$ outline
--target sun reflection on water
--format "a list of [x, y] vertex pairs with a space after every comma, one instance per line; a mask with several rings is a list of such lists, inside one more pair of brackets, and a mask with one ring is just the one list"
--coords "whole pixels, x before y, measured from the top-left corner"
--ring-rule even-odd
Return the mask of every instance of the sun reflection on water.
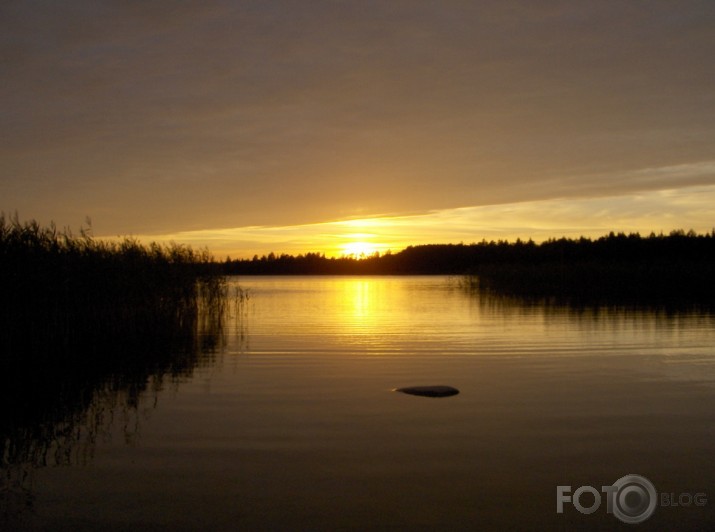
[[353, 314], [355, 318], [362, 319], [368, 318], [370, 314], [371, 284], [367, 281], [356, 281], [345, 285], [347, 289], [353, 292], [352, 297]]

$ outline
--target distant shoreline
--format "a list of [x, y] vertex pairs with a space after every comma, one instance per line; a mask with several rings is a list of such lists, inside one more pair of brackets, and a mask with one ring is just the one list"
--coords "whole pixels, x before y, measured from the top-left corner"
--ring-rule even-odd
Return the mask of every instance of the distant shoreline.
[[[68, 331], [76, 329], [72, 315], [105, 316], [99, 323], [125, 324], [128, 330], [143, 329], [157, 319], [170, 321], [179, 307], [195, 313], [197, 283], [212, 287], [209, 293], [220, 293], [223, 275], [460, 275], [464, 285], [472, 289], [506, 295], [591, 301], [622, 301], [651, 303], [712, 305], [715, 300], [715, 230], [702, 234], [677, 230], [666, 234], [610, 233], [599, 238], [551, 239], [541, 243], [520, 240], [410, 246], [399, 252], [357, 257], [328, 258], [322, 253], [267, 255], [246, 259], [218, 261], [206, 250], [195, 252], [187, 246], [143, 245], [132, 239], [114, 243], [99, 241], [82, 231], [79, 237], [31, 222], [21, 223], [16, 217], [7, 220], [0, 215], [0, 270], [4, 273], [2, 286], [7, 304], [4, 313], [6, 325], [24, 317], [31, 323], [61, 323]], [[119, 311], [122, 319], [111, 317]], [[89, 327], [91, 333], [103, 328]]]
[[352, 257], [328, 258], [318, 252], [302, 255], [272, 254], [247, 260], [228, 260], [223, 263], [223, 273], [230, 275], [462, 275], [471, 288], [506, 294], [534, 297], [556, 297], [583, 300], [634, 301], [672, 303], [713, 303], [715, 295], [715, 232], [700, 234], [679, 230], [666, 234], [652, 234], [644, 238], [638, 234], [611, 233], [597, 239], [554, 239], [538, 244], [532, 241], [484, 241], [472, 244], [446, 244], [411, 246], [400, 252], [359, 258]]

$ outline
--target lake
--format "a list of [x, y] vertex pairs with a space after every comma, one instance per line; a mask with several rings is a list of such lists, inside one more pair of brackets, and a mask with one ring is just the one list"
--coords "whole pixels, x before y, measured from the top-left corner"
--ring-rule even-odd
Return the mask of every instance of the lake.
[[[607, 511], [604, 487], [631, 473], [646, 477], [658, 491], [655, 512], [638, 527], [644, 530], [701, 530], [715, 527], [715, 317], [707, 312], [549, 305], [468, 292], [453, 278], [439, 276], [409, 277], [245, 277], [230, 280], [231, 295], [238, 284], [250, 297], [233, 301], [221, 342], [188, 371], [173, 379], [154, 376], [138, 394], [95, 394], [70, 444], [50, 446], [41, 463], [17, 464], [7, 470], [4, 509], [6, 522], [17, 528], [47, 530], [445, 530], [634, 529]], [[449, 385], [461, 390], [457, 396], [439, 398], [406, 395], [392, 390], [415, 385]], [[567, 498], [557, 514], [557, 485], [592, 514], [582, 514]]]

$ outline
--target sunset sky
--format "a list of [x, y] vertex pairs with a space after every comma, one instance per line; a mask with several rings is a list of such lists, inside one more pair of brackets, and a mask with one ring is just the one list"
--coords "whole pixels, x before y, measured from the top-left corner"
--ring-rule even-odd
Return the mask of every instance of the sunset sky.
[[401, 249], [411, 244], [607, 234], [611, 231], [665, 232], [678, 228], [711, 231], [715, 224], [715, 4], [712, 0], [423, 1], [419, 0], [267, 1], [16, 0], [0, 2], [0, 212], [77, 229], [90, 217], [95, 236], [135, 235], [144, 240], [173, 241], [208, 247], [219, 256], [249, 257], [256, 253], [322, 251], [332, 255]]

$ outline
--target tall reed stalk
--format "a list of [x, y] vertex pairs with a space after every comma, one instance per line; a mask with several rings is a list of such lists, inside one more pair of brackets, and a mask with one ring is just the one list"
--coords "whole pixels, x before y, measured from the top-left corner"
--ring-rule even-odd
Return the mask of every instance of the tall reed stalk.
[[22, 223], [16, 217], [9, 220], [0, 215], [0, 293], [3, 301], [0, 310], [0, 351], [6, 363], [17, 351], [70, 351], [77, 343], [101, 345], [163, 342], [194, 334], [200, 310], [205, 316], [220, 316], [225, 295], [225, 282], [207, 252], [178, 245], [160, 246], [156, 244], [145, 246], [131, 238], [115, 243], [95, 240], [84, 231], [77, 237], [66, 231], [58, 231], [55, 226], [43, 227], [33, 221]]
[[106, 399], [123, 402], [127, 408], [135, 407], [139, 396], [149, 386], [159, 386], [165, 377], [178, 378], [192, 372], [221, 341], [228, 285], [207, 251], [196, 251], [180, 245], [143, 245], [131, 238], [115, 243], [99, 241], [83, 230], [77, 237], [69, 231], [0, 215], [0, 472], [7, 472], [7, 487], [0, 480], [0, 492], [11, 487], [11, 467], [24, 464], [40, 465], [60, 459], [78, 440], [79, 430], [90, 431], [86, 437], [91, 441], [101, 423], [87, 423], [87, 417]]

